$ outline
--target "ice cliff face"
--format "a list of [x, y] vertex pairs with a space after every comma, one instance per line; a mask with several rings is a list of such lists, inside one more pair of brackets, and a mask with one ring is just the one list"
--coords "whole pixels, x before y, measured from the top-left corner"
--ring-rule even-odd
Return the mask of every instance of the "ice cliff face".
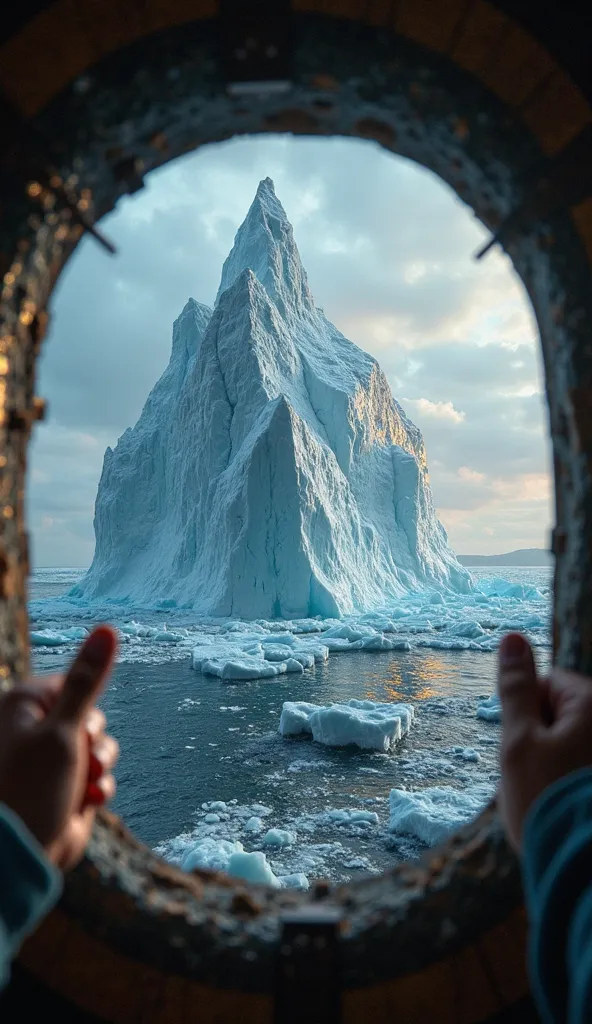
[[388, 604], [410, 589], [434, 588], [470, 589], [470, 576], [457, 562], [433, 507], [422, 435], [392, 396], [386, 379], [375, 360], [349, 341], [316, 309], [286, 214], [268, 177], [261, 184], [224, 267], [214, 311], [190, 298], [174, 326], [170, 364], [150, 394], [136, 426], [123, 434], [114, 450], [107, 448], [95, 509], [96, 552], [92, 565], [79, 590], [87, 598], [107, 597], [151, 604], [166, 601], [212, 615], [252, 618], [338, 615]]

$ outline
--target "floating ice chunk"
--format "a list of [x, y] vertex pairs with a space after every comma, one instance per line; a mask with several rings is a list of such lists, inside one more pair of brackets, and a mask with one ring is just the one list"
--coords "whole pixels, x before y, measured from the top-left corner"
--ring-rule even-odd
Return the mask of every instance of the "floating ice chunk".
[[218, 840], [213, 838], [203, 838], [197, 844], [187, 851], [181, 862], [181, 868], [186, 871], [197, 869], [220, 871], [227, 871], [231, 856], [238, 852], [242, 852], [244, 848], [239, 841]]
[[446, 838], [451, 832], [470, 821], [486, 804], [493, 792], [493, 787], [488, 784], [482, 783], [460, 790], [449, 787], [432, 787], [413, 792], [392, 788], [390, 795], [390, 831], [414, 836], [430, 846], [437, 844]]
[[479, 583], [479, 589], [486, 595], [491, 597], [512, 598], [520, 600], [544, 600], [544, 596], [538, 588], [524, 584], [515, 583], [498, 577], [493, 577], [489, 579], [481, 579]]
[[228, 874], [237, 877], [254, 884], [259, 883], [271, 885], [275, 888], [280, 888], [280, 882], [278, 878], [273, 872], [263, 852], [257, 851], [252, 853], [242, 852], [234, 852], [230, 858], [227, 869]]
[[290, 664], [295, 661], [299, 662], [303, 670], [306, 668], [313, 668], [315, 663], [314, 653], [307, 649], [293, 649], [289, 652], [290, 656], [286, 663], [288, 667], [288, 671], [299, 671], [293, 668], [290, 668]]
[[326, 644], [317, 642], [305, 641], [299, 647], [297, 651], [292, 651], [291, 654], [292, 657], [298, 658], [300, 653], [309, 654], [313, 657], [314, 662], [321, 663], [327, 662], [329, 658], [329, 649]]
[[155, 642], [164, 643], [178, 643], [185, 638], [184, 634], [165, 629], [157, 632], [151, 637]]
[[278, 876], [278, 880], [282, 888], [296, 889], [302, 891], [307, 891], [310, 886], [307, 876], [301, 872]]
[[228, 659], [221, 658], [204, 661], [201, 666], [201, 671], [206, 675], [212, 675], [224, 680], [231, 681], [250, 680], [273, 677], [286, 672], [286, 662], [272, 663], [248, 654], [243, 654], [233, 658]]
[[222, 636], [209, 635], [192, 649], [192, 665], [195, 670], [229, 681], [248, 680], [273, 677], [286, 672], [300, 674], [307, 668], [313, 668], [315, 660], [324, 661], [328, 656], [328, 650], [324, 646], [306, 641], [296, 644], [293, 634], [277, 632], [265, 635], [249, 634], [236, 628], [231, 641], [226, 634]]
[[71, 641], [62, 633], [47, 629], [39, 631], [32, 631], [30, 634], [30, 641], [33, 646], [42, 646], [53, 647], [62, 646]]
[[477, 762], [482, 758], [478, 751], [470, 747], [464, 748], [460, 746], [454, 746], [451, 751], [452, 753], [466, 761], [471, 762]]
[[280, 718], [279, 732], [284, 736], [296, 736], [302, 734], [312, 734], [312, 730], [310, 724], [310, 718], [313, 713], [318, 710], [319, 706], [311, 703], [301, 702], [284, 702]]
[[69, 639], [74, 640], [84, 640], [88, 636], [90, 631], [86, 628], [81, 626], [73, 626], [68, 628], [64, 631], [64, 635]]
[[264, 656], [265, 660], [273, 662], [281, 662], [286, 661], [287, 655], [292, 653], [286, 650], [286, 645], [282, 644], [266, 644], [264, 650]]
[[271, 814], [273, 809], [263, 804], [257, 803], [251, 804], [251, 811], [258, 815], [263, 817]]
[[264, 647], [271, 645], [276, 645], [278, 644], [288, 646], [294, 646], [295, 642], [294, 634], [285, 632], [283, 633], [275, 633], [268, 637], [262, 638], [261, 642]]
[[204, 820], [206, 824], [214, 824], [220, 822], [220, 817], [217, 813], [211, 812], [206, 814]]
[[361, 809], [355, 809], [344, 808], [340, 809], [332, 809], [326, 812], [326, 816], [329, 821], [336, 824], [345, 824], [345, 825], [362, 823], [379, 824], [379, 818], [377, 813]]
[[269, 847], [280, 848], [293, 845], [296, 841], [296, 834], [292, 832], [278, 828], [271, 828], [265, 835], [262, 840], [263, 844]]
[[476, 715], [477, 717], [486, 721], [499, 723], [501, 720], [501, 703], [498, 695], [495, 693], [488, 698], [481, 702], [477, 708]]
[[44, 629], [30, 632], [30, 641], [33, 646], [37, 646], [56, 647], [84, 640], [89, 634], [89, 630], [80, 626], [73, 626], [64, 630], [58, 631], [50, 629]]
[[329, 638], [338, 638], [347, 640], [349, 642], [353, 642], [376, 635], [376, 630], [367, 626], [361, 626], [355, 627], [351, 624], [345, 623], [344, 624], [332, 627], [323, 634], [323, 641]]
[[261, 818], [257, 816], [251, 816], [244, 825], [245, 831], [256, 833], [262, 831], [263, 823]]
[[395, 650], [404, 651], [412, 650], [409, 642], [405, 640], [395, 640], [378, 633], [372, 636], [362, 639], [351, 645], [354, 648], [367, 651]]
[[353, 642], [346, 638], [336, 637], [328, 637], [323, 633], [323, 641], [327, 648], [329, 653], [338, 653], [348, 651], [355, 649]]
[[223, 801], [213, 801], [208, 804], [210, 811], [219, 812], [223, 812], [227, 810], [227, 804]]
[[255, 633], [264, 635], [269, 631], [263, 626], [255, 622], [241, 620], [237, 620], [230, 623], [226, 628], [226, 633], [247, 633], [251, 634]]
[[221, 840], [207, 837], [202, 839], [187, 851], [181, 862], [181, 868], [186, 871], [197, 869], [224, 871], [233, 876], [254, 883], [265, 883], [277, 888], [281, 885], [271, 868], [265, 855], [261, 852], [246, 853], [241, 843], [237, 841]]
[[450, 629], [456, 636], [471, 639], [477, 639], [487, 635], [486, 632], [479, 623], [472, 621], [451, 622]]
[[284, 736], [295, 736], [301, 734], [310, 734], [316, 742], [335, 747], [354, 745], [362, 749], [373, 749], [388, 753], [409, 732], [414, 716], [413, 706], [402, 704], [382, 704], [369, 701], [351, 700], [325, 707], [303, 702], [285, 702], [281, 713], [279, 731]]
[[348, 869], [360, 869], [370, 871], [376, 871], [367, 857], [361, 856], [357, 856], [349, 859], [350, 860], [343, 861], [343, 866]]

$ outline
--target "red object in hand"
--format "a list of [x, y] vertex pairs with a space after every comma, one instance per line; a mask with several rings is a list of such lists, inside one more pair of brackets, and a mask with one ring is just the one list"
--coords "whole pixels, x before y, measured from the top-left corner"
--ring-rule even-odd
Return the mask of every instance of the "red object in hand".
[[100, 779], [104, 771], [104, 767], [101, 761], [97, 758], [95, 754], [90, 753], [89, 758], [89, 762], [88, 777], [89, 783], [95, 783]]
[[89, 782], [86, 789], [85, 796], [85, 805], [92, 805], [101, 806], [105, 801], [105, 795], [102, 789], [94, 782]]

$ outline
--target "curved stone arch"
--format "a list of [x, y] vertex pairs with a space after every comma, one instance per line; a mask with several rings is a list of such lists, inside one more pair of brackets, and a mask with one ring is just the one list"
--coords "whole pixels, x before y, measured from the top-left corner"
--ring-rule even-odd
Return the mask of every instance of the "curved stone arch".
[[[83, 231], [79, 217], [102, 216], [152, 168], [199, 144], [255, 131], [359, 135], [422, 163], [447, 180], [493, 232], [498, 231], [533, 302], [543, 343], [555, 459], [557, 496], [555, 638], [561, 662], [592, 671], [591, 520], [592, 432], [588, 424], [592, 384], [590, 260], [592, 256], [592, 199], [579, 189], [557, 193], [536, 183], [551, 180], [564, 155], [586, 135], [592, 116], [586, 97], [542, 45], [492, 3], [481, 0], [294, 0], [294, 86], [286, 96], [234, 100], [226, 95], [216, 56], [216, 0], [103, 1], [80, 8], [70, 0], [57, 0], [0, 46], [0, 84], [13, 107], [7, 113], [14, 143], [8, 149], [0, 237], [3, 288], [0, 300], [0, 522], [0, 603], [1, 677], [7, 685], [26, 671], [24, 472], [28, 434], [43, 405], [34, 396], [34, 362], [46, 325], [45, 306], [55, 279]], [[30, 973], [78, 1007], [108, 1021], [271, 1020], [273, 975], [281, 911], [310, 904], [310, 897], [245, 887], [221, 877], [176, 872], [145, 849], [111, 816], [100, 817], [86, 862], [70, 877], [62, 904], [24, 949], [22, 961]], [[395, 1008], [402, 1021], [474, 1021], [492, 1019], [528, 992], [523, 965], [524, 924], [517, 868], [503, 841], [493, 808], [418, 865], [402, 865], [383, 876], [331, 890], [318, 885], [311, 899], [342, 915], [344, 1020], [391, 1017]]]

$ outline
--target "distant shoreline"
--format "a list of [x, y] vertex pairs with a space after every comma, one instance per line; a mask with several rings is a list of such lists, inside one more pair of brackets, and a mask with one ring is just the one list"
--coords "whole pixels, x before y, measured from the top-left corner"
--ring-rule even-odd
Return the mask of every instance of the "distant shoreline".
[[458, 561], [464, 566], [470, 567], [487, 566], [526, 567], [550, 567], [552, 563], [552, 555], [548, 550], [537, 548], [528, 548], [495, 555], [457, 555]]

